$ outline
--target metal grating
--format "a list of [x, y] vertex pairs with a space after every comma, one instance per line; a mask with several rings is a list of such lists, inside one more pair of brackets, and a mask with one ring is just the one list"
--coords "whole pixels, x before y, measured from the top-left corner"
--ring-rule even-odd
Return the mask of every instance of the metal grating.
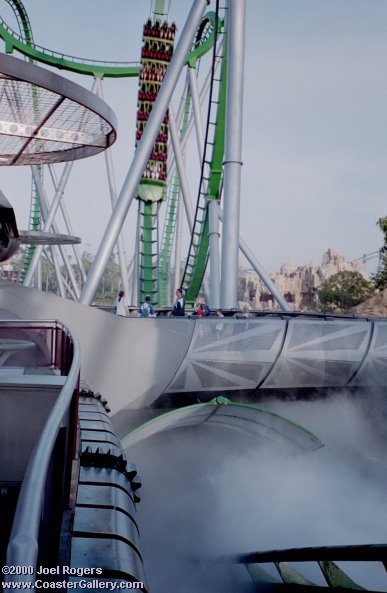
[[116, 123], [114, 114], [100, 98], [80, 86], [44, 69], [1, 53], [0, 58], [0, 165], [13, 165], [38, 164], [68, 161], [91, 156], [108, 148], [116, 139]]

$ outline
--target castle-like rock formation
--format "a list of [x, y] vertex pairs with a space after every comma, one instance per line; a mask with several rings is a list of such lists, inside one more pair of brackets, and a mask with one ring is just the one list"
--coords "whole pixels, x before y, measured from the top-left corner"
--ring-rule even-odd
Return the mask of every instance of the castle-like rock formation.
[[[295, 310], [308, 310], [313, 309], [316, 292], [322, 283], [335, 274], [342, 271], [354, 271], [358, 272], [368, 279], [364, 266], [360, 261], [350, 262], [343, 256], [333, 249], [329, 248], [324, 254], [320, 266], [313, 262], [303, 266], [297, 266], [289, 261], [281, 266], [280, 272], [270, 273], [269, 276], [279, 290]], [[247, 303], [253, 309], [271, 309], [277, 306], [268, 290], [254, 270], [247, 270], [239, 277], [238, 298], [241, 307]]]

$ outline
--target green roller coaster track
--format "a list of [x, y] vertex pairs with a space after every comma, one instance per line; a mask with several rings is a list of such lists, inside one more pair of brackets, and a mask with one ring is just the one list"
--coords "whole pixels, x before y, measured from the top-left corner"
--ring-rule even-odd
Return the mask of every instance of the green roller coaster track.
[[[220, 201], [223, 175], [223, 162], [225, 135], [225, 117], [227, 76], [226, 43], [227, 37], [224, 28], [225, 17], [221, 19], [217, 17], [215, 40], [213, 52], [213, 71], [208, 114], [205, 144], [200, 182], [195, 215], [194, 225], [183, 277], [181, 284], [184, 289], [187, 304], [192, 306], [198, 296], [203, 280], [209, 256], [209, 217], [208, 204], [210, 199]], [[221, 58], [221, 70], [220, 77], [216, 78], [214, 74], [215, 58]], [[220, 56], [216, 55], [218, 42], [223, 34], [224, 38], [223, 48]]]
[[[25, 56], [31, 61], [36, 61], [63, 70], [99, 78], [117, 78], [138, 77], [140, 70], [140, 62], [114, 62], [90, 60], [68, 55], [50, 50], [36, 44], [33, 39], [31, 25], [21, 0], [7, 0], [16, 14], [23, 36], [12, 30], [0, 16], [0, 37], [5, 43], [5, 52], [10, 53], [17, 52]], [[208, 216], [199, 220], [198, 216], [202, 207], [197, 206], [194, 227], [194, 234], [191, 240], [191, 251], [190, 265], [186, 270], [184, 276], [184, 285], [187, 291], [188, 302], [194, 301], [200, 289], [208, 258]], [[218, 199], [222, 176], [221, 172], [224, 144], [225, 67], [222, 67], [222, 82], [220, 86], [219, 97], [218, 120], [213, 123], [215, 130], [212, 151], [212, 157], [209, 161], [210, 175], [206, 181], [208, 189], [207, 198]], [[215, 46], [224, 22], [219, 19], [217, 12], [209, 12], [204, 17], [194, 45], [186, 60], [186, 64], [193, 68], [199, 60]], [[165, 300], [166, 283], [163, 272], [164, 268], [168, 270], [174, 231], [176, 207], [172, 206], [168, 209], [166, 227], [169, 236], [163, 242], [160, 261], [161, 267], [159, 287], [164, 295], [161, 300]], [[30, 228], [36, 230], [40, 223], [40, 210], [34, 186], [32, 192]], [[148, 229], [153, 228], [155, 218], [153, 210], [145, 209], [143, 215], [143, 228]], [[27, 249], [23, 274], [27, 271], [33, 255], [33, 245]], [[179, 185], [176, 177], [171, 199], [176, 202], [179, 189]], [[158, 2], [157, 9], [158, 13], [162, 13], [162, 2]], [[144, 286], [152, 287], [147, 278], [143, 278]], [[143, 251], [147, 247], [143, 244], [138, 248]], [[201, 197], [199, 192], [198, 204]], [[155, 291], [149, 290], [151, 294]]]
[[[169, 188], [168, 202], [167, 207], [167, 212], [164, 224], [160, 256], [159, 287], [159, 301], [161, 306], [168, 305], [168, 280], [173, 241], [176, 228], [176, 222], [180, 185], [179, 174], [175, 172], [172, 183]], [[191, 97], [188, 95], [185, 102], [182, 125], [180, 134], [182, 138], [186, 131], [190, 112], [191, 102]]]
[[[25, 40], [8, 26], [0, 16], [0, 37], [5, 43], [5, 49], [6, 53], [18, 52], [27, 57], [38, 62], [63, 70], [84, 75], [92, 76], [98, 78], [119, 78], [138, 77], [140, 69], [140, 61], [127, 62], [90, 60], [68, 55], [45, 48], [36, 44], [31, 39], [31, 43]], [[195, 60], [199, 59], [207, 53], [212, 47], [214, 39], [214, 32], [212, 27], [211, 32], [206, 38], [201, 40], [191, 51], [186, 58], [186, 64], [189, 64], [191, 60]], [[210, 12], [204, 16], [203, 22], [207, 22], [213, 25], [215, 17], [214, 12]], [[22, 3], [17, 0], [13, 0], [20, 9], [26, 19], [25, 22], [29, 23], [27, 15]]]

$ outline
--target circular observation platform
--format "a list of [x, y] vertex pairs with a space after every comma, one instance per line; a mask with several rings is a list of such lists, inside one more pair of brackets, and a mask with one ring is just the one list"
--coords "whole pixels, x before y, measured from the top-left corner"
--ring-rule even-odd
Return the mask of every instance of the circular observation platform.
[[70, 161], [95, 155], [112, 145], [116, 139], [116, 117], [108, 105], [92, 92], [52, 72], [19, 59], [0, 53], [0, 166], [43, 164]]
[[64, 245], [81, 244], [81, 238], [76, 236], [63, 234], [40, 231], [27, 230], [19, 231], [19, 238], [20, 244], [35, 245]]

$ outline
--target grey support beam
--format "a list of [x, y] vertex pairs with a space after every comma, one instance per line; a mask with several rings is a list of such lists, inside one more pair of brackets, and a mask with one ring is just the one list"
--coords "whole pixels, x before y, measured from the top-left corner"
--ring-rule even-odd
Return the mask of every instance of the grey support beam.
[[240, 193], [242, 158], [241, 154], [242, 143], [243, 88], [244, 66], [245, 22], [245, 0], [228, 0], [227, 39], [227, 96], [226, 115], [224, 177], [224, 214], [222, 242], [221, 283], [221, 307], [229, 309], [237, 307], [238, 260], [240, 215]]

